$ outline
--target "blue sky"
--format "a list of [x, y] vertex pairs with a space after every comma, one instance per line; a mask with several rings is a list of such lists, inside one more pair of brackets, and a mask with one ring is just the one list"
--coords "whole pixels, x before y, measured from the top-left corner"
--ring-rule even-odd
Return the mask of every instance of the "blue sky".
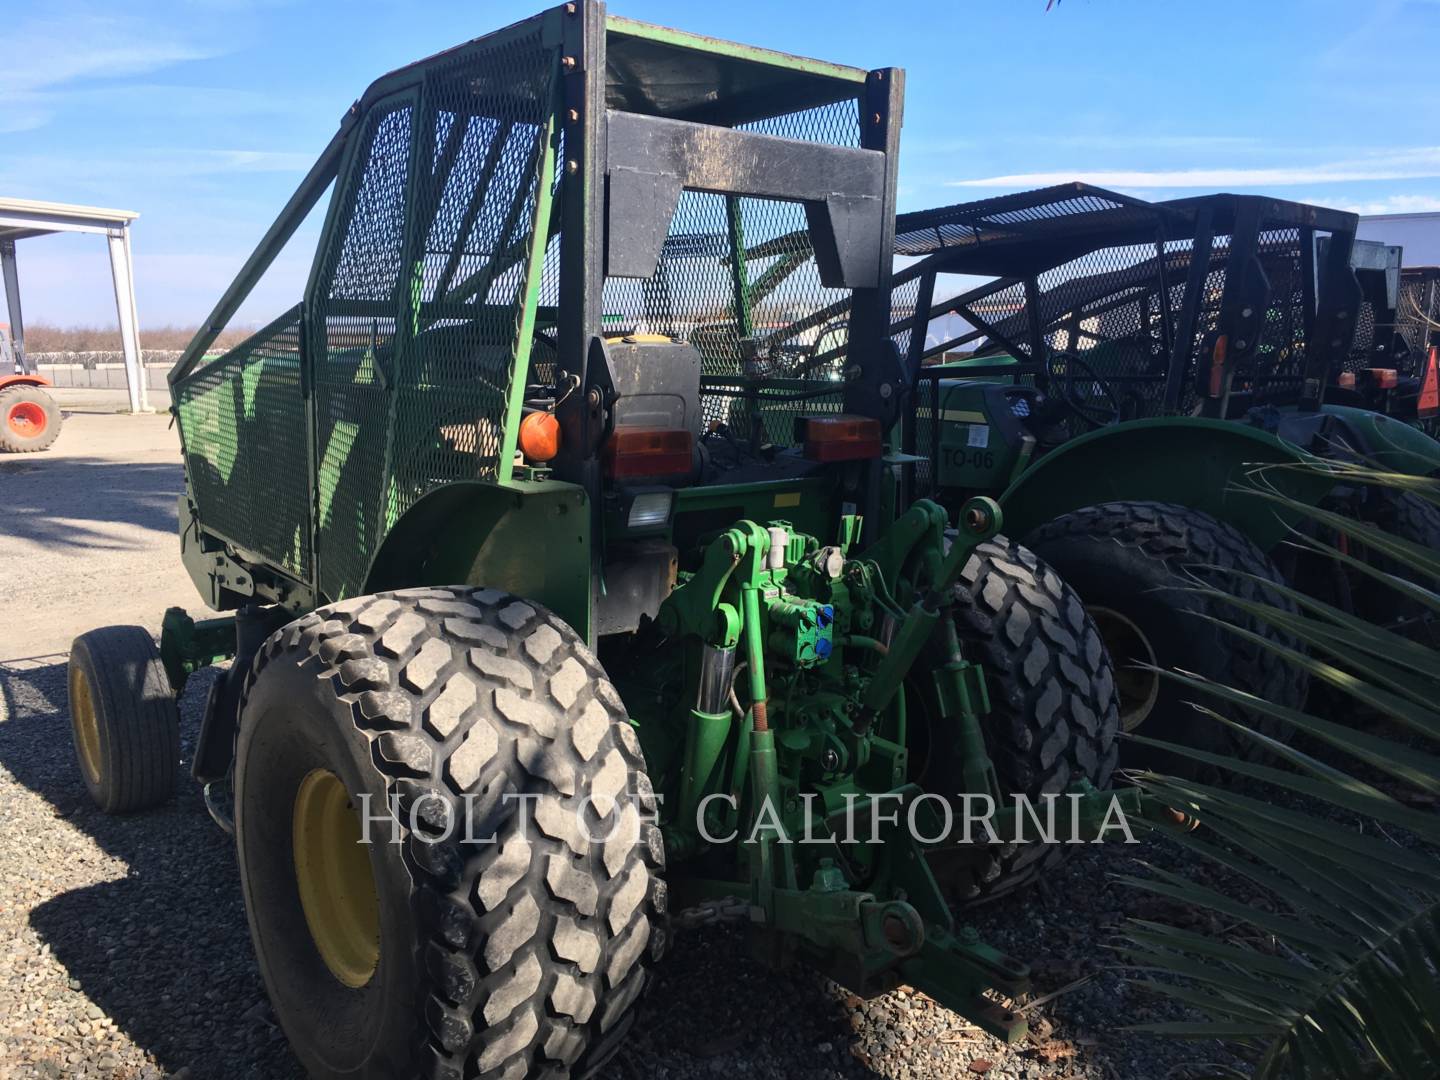
[[[1046, 15], [1043, 0], [955, 0], [889, 3], [614, 0], [614, 13], [866, 67], [897, 65], [909, 71], [900, 196], [902, 210], [944, 204], [1076, 178], [1153, 198], [1212, 190], [1261, 191], [1373, 213], [1440, 209], [1440, 0], [1066, 0]], [[133, 232], [141, 325], [194, 324], [203, 318], [335, 128], [341, 114], [373, 76], [529, 14], [539, 3], [225, 0], [90, 3], [85, 0], [7, 0], [0, 78], [0, 194], [121, 207], [141, 212]], [[103, 243], [94, 237], [53, 237], [21, 242], [27, 320], [67, 324], [114, 323]], [[242, 315], [257, 325], [297, 300], [315, 236], [307, 229]]]

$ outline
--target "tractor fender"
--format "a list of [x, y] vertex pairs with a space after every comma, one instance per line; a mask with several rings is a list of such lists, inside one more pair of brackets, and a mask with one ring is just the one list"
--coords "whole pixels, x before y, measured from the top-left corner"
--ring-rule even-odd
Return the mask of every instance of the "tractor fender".
[[[1195, 417], [1164, 417], [1116, 423], [1070, 440], [1025, 471], [1000, 497], [1007, 534], [1021, 539], [1038, 526], [1063, 514], [1104, 502], [1145, 500], [1172, 503], [1199, 510], [1236, 527], [1263, 550], [1270, 551], [1287, 533], [1289, 524], [1270, 501], [1246, 497], [1235, 490], [1255, 465], [1296, 463], [1309, 457], [1298, 446], [1257, 428], [1229, 421]], [[1333, 486], [1329, 481], [1303, 472], [1272, 473], [1272, 482], [1304, 503], [1317, 503]]]
[[370, 564], [363, 593], [411, 587], [467, 584], [501, 590], [545, 604], [585, 639], [591, 639], [591, 513], [583, 487], [550, 480], [506, 482], [460, 481], [432, 490], [407, 510], [389, 531]]
[[38, 374], [27, 374], [20, 374], [0, 375], [0, 390], [19, 385], [26, 385], [44, 388], [53, 386], [52, 381], [46, 377]]
[[1344, 441], [1359, 453], [1386, 468], [1411, 475], [1428, 476], [1440, 473], [1440, 442], [1411, 424], [1372, 410], [1339, 405], [1325, 404], [1321, 410], [1322, 414], [1333, 418], [1333, 422], [1347, 436]]

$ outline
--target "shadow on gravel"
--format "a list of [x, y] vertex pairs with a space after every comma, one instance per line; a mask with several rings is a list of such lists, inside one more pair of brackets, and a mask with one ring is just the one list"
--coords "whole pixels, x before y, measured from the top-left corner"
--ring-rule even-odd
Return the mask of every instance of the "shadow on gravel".
[[[74, 759], [66, 704], [64, 655], [0, 663], [0, 763], [26, 788], [43, 798], [51, 816], [29, 807], [23, 825], [25, 870], [49, 897], [29, 911], [28, 921], [70, 980], [69, 984], [101, 1009], [131, 1041], [152, 1055], [164, 1074], [189, 1066], [196, 1077], [297, 1077], [301, 1074], [273, 1021], [253, 959], [231, 842], [206, 814], [199, 787], [187, 776], [201, 705], [212, 674], [197, 675], [186, 692], [181, 711], [182, 769], [175, 800], [159, 809], [128, 816], [108, 816], [93, 808]], [[103, 856], [73, 830], [94, 841]]]
[[0, 474], [4, 484], [8, 532], [20, 539], [60, 548], [131, 549], [141, 545], [117, 536], [113, 525], [137, 527], [173, 537], [177, 532], [176, 502], [185, 485], [181, 464], [120, 462], [93, 458], [47, 458], [36, 456], [34, 461], [5, 462]]

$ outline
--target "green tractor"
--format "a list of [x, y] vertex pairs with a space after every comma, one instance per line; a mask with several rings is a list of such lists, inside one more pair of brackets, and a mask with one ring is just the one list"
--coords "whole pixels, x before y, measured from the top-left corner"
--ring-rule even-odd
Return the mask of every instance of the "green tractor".
[[[1208, 602], [1187, 585], [1205, 582], [1247, 600], [1289, 606], [1288, 587], [1393, 624], [1415, 619], [1387, 590], [1345, 579], [1289, 541], [1301, 523], [1276, 514], [1273, 504], [1238, 492], [1257, 467], [1269, 466], [1267, 480], [1305, 501], [1349, 509], [1418, 544], [1440, 547], [1440, 513], [1413, 495], [1354, 489], [1283, 468], [1320, 459], [1379, 461], [1397, 471], [1426, 476], [1440, 468], [1440, 445], [1399, 415], [1387, 415], [1355, 390], [1357, 365], [1380, 381], [1386, 373], [1355, 357], [1389, 338], [1375, 329], [1386, 291], [1373, 272], [1386, 253], [1356, 252], [1354, 214], [1259, 197], [1218, 195], [1155, 204], [1083, 184], [1071, 184], [900, 216], [896, 254], [919, 259], [895, 274], [895, 340], [904, 352], [913, 396], [901, 445], [916, 458], [905, 469], [901, 498], [930, 498], [953, 510], [978, 494], [997, 498], [1008, 528], [1078, 590], [1119, 668], [1122, 727], [1222, 753], [1253, 752], [1256, 744], [1196, 715], [1153, 669], [1177, 667], [1223, 681], [1279, 705], [1300, 706], [1306, 680], [1254, 637], [1281, 635], [1242, 611]], [[1186, 770], [1188, 762], [1126, 742], [1120, 761]], [[1194, 615], [1239, 618], [1249, 638]]]
[[[862, 995], [909, 983], [1004, 1039], [1021, 1038], [1028, 968], [956, 922], [949, 901], [997, 897], [1051, 864], [1059, 845], [1014, 843], [1027, 813], [1052, 814], [1052, 839], [1107, 834], [1123, 812], [1164, 815], [1134, 795], [1104, 791], [1116, 758], [1115, 676], [1077, 597], [1027, 551], [994, 539], [1003, 522], [994, 501], [902, 501], [892, 433], [905, 397], [904, 368], [889, 336], [895, 183], [904, 73], [837, 66], [607, 16], [598, 2], [570, 3], [382, 77], [366, 91], [170, 376], [188, 480], [180, 505], [182, 560], [218, 619], [166, 613], [158, 650], [140, 627], [98, 629], [76, 639], [70, 666], [70, 702], [83, 778], [103, 809], [135, 810], [167, 797], [177, 768], [177, 697], [194, 671], [234, 658], [210, 689], [192, 767], [215, 818], [233, 830], [254, 945], [275, 1012], [299, 1059], [317, 1077], [495, 1077], [586, 1073], [615, 1051], [675, 921], [692, 912], [739, 914], [755, 957], [806, 962]], [[329, 189], [327, 216], [304, 297], [294, 308], [219, 357], [205, 354], [292, 232]], [[795, 370], [797, 352], [844, 350], [820, 375]], [[993, 810], [972, 838], [953, 827], [972, 805]]]

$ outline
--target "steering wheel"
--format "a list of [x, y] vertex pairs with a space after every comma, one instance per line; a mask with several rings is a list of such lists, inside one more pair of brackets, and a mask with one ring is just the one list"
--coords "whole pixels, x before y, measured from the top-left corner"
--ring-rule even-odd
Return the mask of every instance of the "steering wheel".
[[[1095, 428], [1103, 427], [1120, 421], [1122, 417], [1122, 406], [1110, 383], [1096, 372], [1092, 366], [1074, 352], [1057, 352], [1051, 354], [1051, 360], [1064, 359], [1064, 371], [1053, 377], [1060, 391], [1059, 400], [1078, 418]], [[1084, 381], [1095, 385], [1108, 403], [1108, 409], [1098, 409], [1093, 399], [1086, 399], [1076, 392], [1076, 378], [1071, 372], [1072, 366], [1082, 369]]]

